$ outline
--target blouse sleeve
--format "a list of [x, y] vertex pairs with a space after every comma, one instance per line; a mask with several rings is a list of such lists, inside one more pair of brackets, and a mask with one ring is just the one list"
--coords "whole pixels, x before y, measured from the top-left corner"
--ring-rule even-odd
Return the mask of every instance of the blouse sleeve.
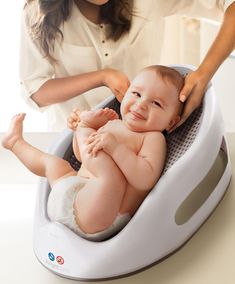
[[35, 93], [47, 80], [53, 78], [54, 74], [54, 67], [50, 63], [41, 53], [36, 43], [31, 38], [26, 24], [27, 20], [27, 15], [24, 9], [23, 13], [21, 25], [20, 53], [20, 78], [22, 89], [21, 93], [23, 98], [28, 105], [37, 110], [43, 111], [48, 107], [40, 107], [31, 99], [31, 95]]
[[193, 17], [206, 18], [219, 21], [222, 19], [223, 13], [235, 0], [179, 0], [181, 1], [173, 0], [169, 0], [167, 1], [162, 1], [161, 5], [162, 13], [163, 16], [169, 16], [175, 14], [179, 14]]
[[234, 1], [235, 3], [235, 0], [224, 0], [223, 3], [224, 1], [224, 6], [223, 4], [224, 12]]

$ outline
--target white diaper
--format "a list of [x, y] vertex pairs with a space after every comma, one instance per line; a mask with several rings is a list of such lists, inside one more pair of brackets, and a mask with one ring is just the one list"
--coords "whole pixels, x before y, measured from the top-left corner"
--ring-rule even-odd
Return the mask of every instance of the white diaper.
[[51, 191], [48, 199], [47, 208], [48, 215], [51, 220], [57, 222], [61, 223], [68, 227], [76, 233], [81, 236], [89, 240], [96, 241], [101, 241], [106, 239], [120, 231], [129, 221], [131, 219], [129, 213], [123, 214], [118, 214], [113, 224], [108, 228], [103, 231], [92, 234], [90, 234], [83, 232], [76, 222], [75, 217], [73, 205], [77, 192], [84, 186], [88, 179], [77, 176], [70, 176], [56, 182]]

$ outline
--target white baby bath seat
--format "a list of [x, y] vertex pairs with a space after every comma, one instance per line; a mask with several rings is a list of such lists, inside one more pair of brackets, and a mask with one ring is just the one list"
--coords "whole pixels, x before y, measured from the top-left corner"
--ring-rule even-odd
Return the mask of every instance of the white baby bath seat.
[[[168, 152], [167, 162], [162, 176], [157, 184], [146, 198], [128, 224], [116, 235], [102, 242], [89, 241], [79, 236], [62, 224], [50, 221], [47, 212], [47, 201], [50, 190], [47, 180], [41, 177], [40, 181], [36, 203], [33, 244], [35, 253], [39, 261], [48, 269], [61, 276], [73, 279], [84, 280], [95, 280], [119, 277], [135, 272], [156, 263], [182, 246], [206, 220], [216, 207], [223, 196], [229, 184], [231, 177], [231, 169], [222, 117], [218, 107], [212, 85], [209, 85], [202, 106], [193, 113], [186, 123], [171, 134], [167, 136]], [[79, 163], [73, 157], [71, 148], [72, 132], [67, 130], [60, 135], [50, 152], [70, 160], [73, 167], [77, 167]], [[118, 108], [118, 102], [111, 97], [100, 106]], [[190, 72], [193, 68], [189, 66], [172, 66], [183, 74]]]

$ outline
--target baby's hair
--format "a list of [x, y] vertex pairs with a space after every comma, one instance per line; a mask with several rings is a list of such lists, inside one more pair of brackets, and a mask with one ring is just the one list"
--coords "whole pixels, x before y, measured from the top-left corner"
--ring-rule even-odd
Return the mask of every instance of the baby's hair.
[[[161, 65], [153, 65], [145, 68], [144, 70], [151, 70], [155, 72], [158, 77], [159, 75], [161, 79], [165, 82], [169, 84], [169, 83], [175, 86], [179, 94], [182, 89], [184, 85], [184, 77], [178, 71], [173, 68]], [[180, 100], [178, 100], [178, 114], [179, 116], [182, 114], [183, 108], [183, 103], [180, 102]]]
[[177, 89], [179, 93], [182, 89], [184, 85], [184, 78], [178, 71], [173, 68], [161, 65], [153, 65], [146, 68], [144, 69], [147, 69], [155, 71], [157, 75], [158, 75], [165, 81], [174, 85]]
[[[77, 0], [26, 0], [25, 9], [29, 9], [28, 13], [29, 17], [27, 21], [29, 32], [33, 40], [37, 40], [41, 49], [45, 56], [52, 62], [56, 62], [56, 60], [53, 56], [54, 46], [57, 39], [63, 40], [63, 34], [60, 27], [64, 22], [68, 20], [72, 12], [72, 4]], [[123, 35], [129, 31], [131, 26], [133, 4], [133, 0], [111, 0], [101, 6], [100, 15], [103, 22], [110, 24], [110, 28], [107, 32], [107, 37], [116, 41]]]

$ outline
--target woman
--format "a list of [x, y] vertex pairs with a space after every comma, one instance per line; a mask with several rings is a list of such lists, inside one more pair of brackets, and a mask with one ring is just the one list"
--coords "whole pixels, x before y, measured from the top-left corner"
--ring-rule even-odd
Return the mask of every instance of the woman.
[[218, 35], [214, 43], [198, 69], [187, 76], [184, 87], [180, 95], [180, 99], [186, 102], [184, 112], [180, 123], [183, 123], [193, 110], [200, 104], [207, 84], [220, 65], [235, 47], [235, 5], [234, 0], [209, 1], [191, 0], [167, 0], [151, 0], [147, 1], [135, 0], [59, 0], [55, 1], [37, 0], [30, 0], [25, 6], [22, 25], [21, 54], [21, 79], [24, 91], [24, 97], [31, 105], [40, 110], [47, 110], [49, 116], [48, 121], [52, 130], [60, 130], [66, 126], [66, 119], [74, 107], [78, 107], [82, 110], [91, 108], [113, 92], [118, 99], [122, 98], [129, 85], [129, 81], [138, 71], [146, 66], [159, 63], [164, 31], [164, 17], [174, 14], [183, 14], [191, 16], [201, 16], [220, 20], [224, 9], [224, 20]]

